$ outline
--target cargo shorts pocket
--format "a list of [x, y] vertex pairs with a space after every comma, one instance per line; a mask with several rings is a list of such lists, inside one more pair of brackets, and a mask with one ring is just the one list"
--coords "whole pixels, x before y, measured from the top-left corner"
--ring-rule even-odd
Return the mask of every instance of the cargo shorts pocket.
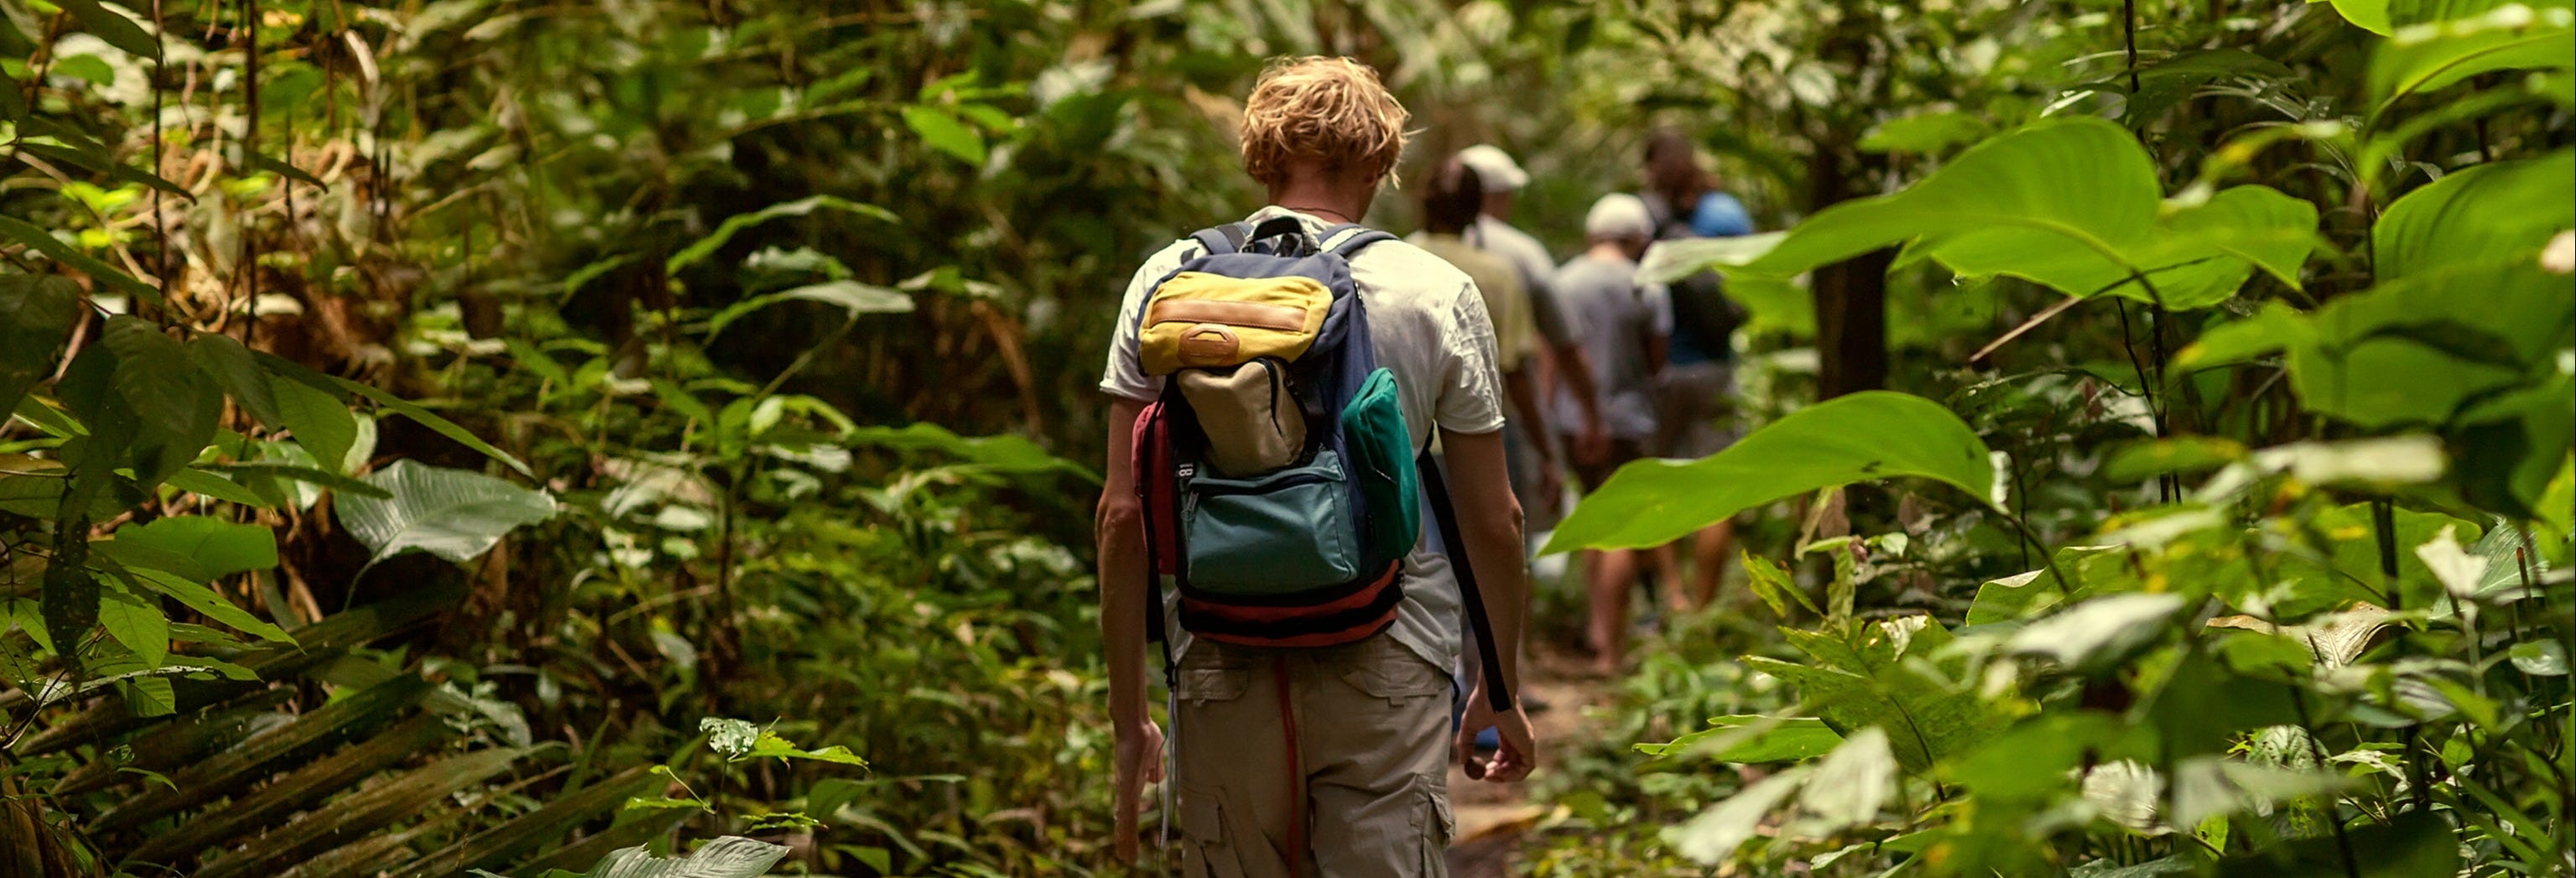
[[1419, 876], [1447, 876], [1446, 852], [1455, 835], [1455, 818], [1447, 791], [1445, 774], [1423, 774], [1414, 776], [1413, 791], [1418, 800], [1415, 815], [1416, 836], [1423, 840]]
[[1192, 878], [1247, 878], [1240, 851], [1228, 834], [1221, 793], [1213, 789], [1197, 787], [1183, 787], [1180, 793], [1181, 828], [1184, 843], [1183, 858], [1184, 874]]
[[1176, 678], [1177, 696], [1180, 700], [1197, 704], [1235, 701], [1243, 696], [1249, 684], [1250, 667], [1241, 657], [1215, 645], [1203, 642], [1196, 645], [1182, 659]]
[[1400, 706], [1418, 698], [1449, 695], [1455, 685], [1447, 671], [1425, 660], [1391, 638], [1381, 636], [1364, 642], [1360, 647], [1361, 651], [1340, 675], [1344, 682], [1368, 696], [1385, 700], [1390, 706]]

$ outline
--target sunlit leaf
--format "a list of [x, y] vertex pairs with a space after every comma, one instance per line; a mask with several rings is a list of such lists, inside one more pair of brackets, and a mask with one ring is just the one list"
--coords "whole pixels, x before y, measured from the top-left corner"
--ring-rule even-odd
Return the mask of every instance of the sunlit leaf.
[[527, 489], [481, 473], [430, 466], [405, 459], [369, 475], [363, 480], [392, 494], [391, 500], [346, 495], [334, 506], [344, 527], [371, 551], [371, 563], [408, 551], [424, 551], [461, 564], [483, 554], [514, 528], [552, 518], [558, 507], [547, 492]]
[[1847, 395], [1798, 410], [1711, 457], [1687, 464], [1648, 459], [1626, 465], [1563, 520], [1543, 551], [1550, 553], [1588, 547], [1634, 547], [1659, 545], [1759, 504], [1831, 486], [1904, 476], [1923, 477], [1951, 484], [1983, 503], [1993, 484], [1995, 470], [1986, 445], [1956, 416], [1935, 402], [1904, 394], [1876, 391]]
[[704, 843], [686, 857], [668, 859], [654, 856], [643, 846], [620, 849], [612, 853], [589, 872], [587, 878], [757, 878], [768, 873], [770, 867], [789, 853], [787, 847], [735, 836], [725, 836]]
[[986, 147], [982, 133], [945, 110], [924, 106], [906, 106], [901, 113], [906, 126], [931, 147], [980, 168], [986, 160]]
[[1764, 778], [1679, 825], [1664, 829], [1662, 839], [1685, 857], [1704, 865], [1713, 865], [1727, 861], [1744, 842], [1751, 839], [1762, 822], [1806, 780], [1805, 769], [1792, 769]]
[[2436, 91], [2481, 73], [2499, 70], [2539, 68], [2565, 70], [2576, 66], [2576, 11], [2555, 5], [2536, 9], [2515, 2], [2475, 17], [2397, 28], [2373, 55], [2369, 81], [2374, 106], [2383, 109], [2394, 100], [2414, 93]]

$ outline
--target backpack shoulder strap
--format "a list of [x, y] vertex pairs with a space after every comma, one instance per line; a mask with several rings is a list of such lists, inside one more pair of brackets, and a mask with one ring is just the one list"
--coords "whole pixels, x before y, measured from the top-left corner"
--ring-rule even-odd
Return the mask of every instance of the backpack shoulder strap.
[[1240, 251], [1247, 238], [1247, 232], [1242, 223], [1229, 223], [1194, 232], [1191, 238], [1203, 249], [1203, 255], [1222, 255]]
[[1362, 250], [1375, 243], [1396, 239], [1392, 234], [1355, 223], [1346, 223], [1327, 229], [1321, 237], [1321, 250], [1341, 257], [1346, 260], [1353, 258]]
[[1502, 673], [1498, 647], [1494, 640], [1491, 623], [1474, 575], [1459, 522], [1437, 459], [1426, 449], [1416, 458], [1416, 467], [1430, 503], [1450, 567], [1457, 580], [1465, 614], [1475, 636], [1489, 704], [1495, 711], [1509, 711], [1515, 701], [1514, 694], [1507, 689]]

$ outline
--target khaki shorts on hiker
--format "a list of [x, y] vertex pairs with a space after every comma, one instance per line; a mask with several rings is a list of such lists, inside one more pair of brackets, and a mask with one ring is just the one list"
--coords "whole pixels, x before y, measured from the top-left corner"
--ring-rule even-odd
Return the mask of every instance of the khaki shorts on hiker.
[[1446, 876], [1445, 849], [1454, 826], [1445, 786], [1451, 747], [1452, 682], [1449, 673], [1383, 633], [1351, 645], [1330, 648], [1269, 650], [1234, 647], [1202, 639], [1192, 643], [1180, 664], [1175, 728], [1177, 808], [1185, 875], [1200, 878]]

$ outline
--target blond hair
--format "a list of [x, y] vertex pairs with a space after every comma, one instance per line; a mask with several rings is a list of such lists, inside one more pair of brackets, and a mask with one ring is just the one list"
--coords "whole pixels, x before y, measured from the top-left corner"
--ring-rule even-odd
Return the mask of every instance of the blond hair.
[[1385, 176], [1390, 186], [1396, 183], [1395, 167], [1408, 137], [1404, 127], [1410, 115], [1384, 86], [1373, 69], [1347, 57], [1306, 56], [1276, 60], [1264, 71], [1246, 101], [1240, 129], [1240, 151], [1245, 170], [1264, 186], [1281, 185], [1292, 162], [1313, 161], [1329, 169], [1354, 167]]

